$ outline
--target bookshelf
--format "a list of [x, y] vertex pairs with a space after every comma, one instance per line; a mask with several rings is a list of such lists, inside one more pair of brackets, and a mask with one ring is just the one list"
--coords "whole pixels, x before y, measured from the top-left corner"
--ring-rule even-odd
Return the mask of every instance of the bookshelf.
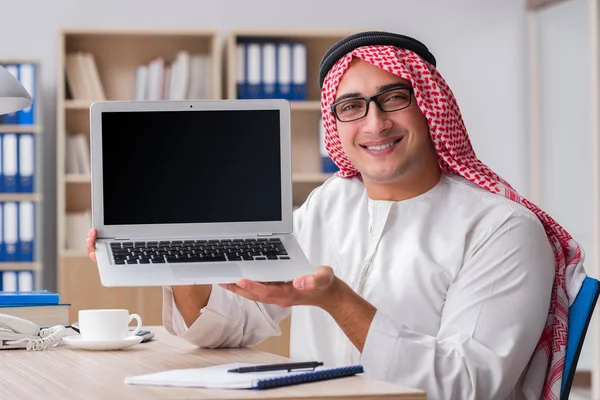
[[[78, 310], [89, 308], [126, 308], [141, 315], [145, 325], [161, 324], [162, 298], [161, 288], [105, 288], [100, 283], [96, 267], [85, 252], [85, 235], [90, 226], [81, 235], [81, 248], [66, 247], [68, 213], [80, 213], [91, 209], [91, 181], [88, 174], [66, 172], [67, 140], [77, 132], [89, 136], [89, 108], [94, 99], [68, 97], [68, 80], [65, 74], [68, 54], [79, 52], [91, 53], [96, 63], [99, 77], [107, 100], [132, 100], [135, 84], [134, 70], [138, 64], [147, 64], [156, 57], [161, 56], [166, 60], [172, 60], [180, 50], [210, 55], [212, 60], [211, 99], [237, 99], [235, 77], [236, 65], [235, 50], [237, 39], [254, 38], [291, 40], [305, 42], [307, 51], [307, 99], [290, 101], [292, 113], [293, 201], [295, 208], [303, 203], [310, 192], [332, 175], [321, 172], [318, 124], [320, 117], [320, 92], [317, 81], [319, 61], [329, 47], [353, 32], [300, 30], [237, 30], [229, 33], [225, 39], [223, 59], [217, 31], [198, 29], [143, 29], [97, 28], [93, 29], [67, 28], [59, 32], [57, 104], [57, 185], [58, 291], [65, 302], [71, 303], [70, 320], [76, 321]], [[269, 339], [255, 347], [284, 356], [289, 355], [290, 319], [281, 324], [282, 336]]]
[[226, 50], [226, 95], [228, 99], [238, 99], [236, 80], [236, 75], [238, 64], [236, 46], [239, 41], [270, 42], [297, 42], [304, 43], [306, 47], [306, 100], [290, 100], [291, 116], [292, 156], [292, 179], [293, 203], [296, 207], [302, 204], [312, 190], [322, 183], [332, 175], [321, 173], [318, 124], [320, 119], [320, 89], [318, 85], [318, 78], [319, 64], [323, 55], [334, 43], [353, 33], [348, 31], [308, 30], [304, 29], [272, 30], [247, 29], [231, 31], [227, 37]]
[[76, 134], [81, 134], [87, 141], [86, 145], [89, 152], [89, 107], [97, 98], [76, 96], [66, 72], [69, 54], [83, 53], [92, 55], [106, 100], [134, 100], [136, 85], [136, 67], [146, 65], [161, 57], [165, 66], [173, 62], [179, 52], [209, 56], [208, 80], [212, 83], [208, 89], [210, 99], [222, 98], [221, 57], [217, 31], [202, 29], [171, 29], [73, 28], [65, 28], [60, 31], [58, 43], [57, 110], [57, 275], [58, 291], [63, 302], [71, 303], [69, 320], [76, 321], [79, 309], [96, 308], [126, 308], [142, 317], [144, 325], [162, 325], [162, 292], [160, 287], [126, 288], [106, 288], [101, 285], [95, 264], [89, 259], [85, 249], [85, 236], [91, 225], [91, 221], [77, 230], [76, 240], [81, 242], [76, 246], [67, 246], [67, 238], [72, 227], [68, 222], [70, 216], [91, 210], [91, 181], [88, 173], [67, 173], [68, 141]]
[[[41, 170], [42, 160], [41, 141], [40, 136], [43, 132], [40, 85], [41, 79], [41, 61], [37, 59], [13, 58], [0, 58], [0, 65], [15, 65], [32, 64], [35, 71], [33, 78], [33, 93], [27, 84], [23, 84], [33, 97], [33, 124], [7, 123], [3, 120], [3, 116], [0, 116], [0, 134], [14, 134], [18, 137], [22, 134], [32, 134], [34, 150], [33, 159], [34, 164], [33, 177], [33, 191], [29, 193], [22, 193], [14, 192], [0, 193], [0, 203], [11, 202], [18, 204], [22, 202], [32, 202], [34, 222], [33, 229], [33, 262], [15, 261], [0, 261], [0, 277], [5, 272], [14, 272], [18, 275], [21, 271], [30, 271], [33, 278], [32, 289], [37, 290], [44, 289], [43, 278], [42, 245], [43, 219], [42, 195], [43, 181]], [[20, 166], [18, 166], [17, 174], [20, 174]], [[23, 290], [20, 284], [17, 289]], [[17, 226], [20, 219], [17, 217]], [[3, 240], [7, 236], [3, 234]], [[0, 290], [2, 290], [2, 284], [0, 284]]]
[[[0, 133], [33, 133], [38, 134], [42, 133], [42, 126], [38, 124], [34, 125], [0, 125]], [[1, 59], [0, 62], [1, 64]]]
[[[318, 83], [319, 64], [323, 55], [333, 44], [354, 32], [340, 31], [297, 29], [279, 29], [273, 30], [251, 29], [243, 29], [230, 31], [226, 43], [226, 96], [229, 100], [238, 98], [236, 76], [238, 69], [238, 62], [236, 49], [238, 41], [271, 42], [297, 42], [304, 43], [306, 47], [306, 100], [290, 100], [291, 116], [292, 180], [293, 203], [294, 209], [303, 203], [312, 190], [319, 186], [333, 174], [322, 173], [321, 164], [318, 124], [321, 117], [320, 100], [320, 89]], [[254, 347], [284, 356], [289, 356], [289, 346], [291, 317], [281, 321], [282, 336], [272, 337]]]

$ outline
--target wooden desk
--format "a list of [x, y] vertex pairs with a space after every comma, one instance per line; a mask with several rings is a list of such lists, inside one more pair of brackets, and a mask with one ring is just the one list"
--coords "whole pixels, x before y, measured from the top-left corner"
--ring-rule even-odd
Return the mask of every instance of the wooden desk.
[[152, 373], [172, 369], [195, 368], [233, 362], [266, 363], [285, 362], [287, 358], [249, 348], [233, 349], [200, 349], [171, 335], [161, 326], [146, 327], [156, 333], [152, 341], [118, 351], [90, 351], [73, 349], [65, 345], [43, 351], [7, 350], [0, 351], [0, 398], [4, 400], [41, 399], [153, 399], [162, 398], [195, 399], [250, 399], [267, 398], [290, 399], [387, 399], [420, 400], [426, 399], [424, 392], [360, 376], [356, 376], [265, 390], [214, 390], [124, 385], [124, 377]]

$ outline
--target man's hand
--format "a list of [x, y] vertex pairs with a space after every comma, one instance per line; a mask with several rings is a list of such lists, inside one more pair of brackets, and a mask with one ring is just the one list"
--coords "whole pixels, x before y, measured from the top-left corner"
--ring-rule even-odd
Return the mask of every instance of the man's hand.
[[316, 268], [314, 275], [306, 275], [295, 278], [292, 283], [262, 283], [256, 282], [246, 279], [241, 279], [235, 284], [221, 284], [220, 286], [248, 299], [264, 303], [273, 304], [282, 307], [287, 307], [295, 305], [311, 305], [320, 307], [328, 302], [335, 296], [337, 288], [336, 282], [336, 278], [331, 267], [325, 266]]
[[86, 240], [87, 244], [87, 252], [91, 260], [92, 259], [95, 263], [97, 260], [96, 261], [95, 248], [95, 243], [97, 236], [97, 232], [96, 228], [92, 227], [88, 233]]
[[267, 304], [272, 304], [282, 307], [288, 307], [296, 305], [306, 305], [320, 307], [331, 315], [358, 350], [362, 352], [371, 322], [376, 312], [376, 308], [351, 289], [347, 284], [335, 276], [331, 267], [327, 266], [323, 266], [315, 268], [315, 274], [301, 276], [294, 279], [292, 283], [261, 283], [243, 279], [239, 280], [236, 284], [221, 284], [220, 286], [247, 299]]

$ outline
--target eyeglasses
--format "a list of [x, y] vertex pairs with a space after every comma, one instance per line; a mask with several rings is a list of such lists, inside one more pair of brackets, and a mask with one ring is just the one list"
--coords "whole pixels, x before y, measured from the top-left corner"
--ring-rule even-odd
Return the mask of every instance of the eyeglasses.
[[411, 105], [413, 89], [410, 87], [403, 86], [396, 87], [386, 90], [371, 97], [345, 99], [332, 104], [331, 109], [336, 118], [341, 122], [352, 122], [367, 116], [370, 102], [374, 102], [382, 112], [392, 112], [404, 109]]

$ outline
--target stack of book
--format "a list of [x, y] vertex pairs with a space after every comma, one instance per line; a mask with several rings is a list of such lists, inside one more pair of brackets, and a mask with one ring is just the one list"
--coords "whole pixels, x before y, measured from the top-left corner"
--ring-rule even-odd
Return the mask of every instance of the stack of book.
[[37, 75], [36, 64], [27, 62], [22, 63], [18, 63], [2, 64], [2, 66], [18, 80], [25, 88], [32, 98], [33, 102], [30, 106], [22, 110], [17, 111], [0, 116], [0, 124], [9, 125], [32, 125], [37, 123], [35, 116], [36, 98], [36, 77]]
[[66, 157], [65, 170], [66, 174], [85, 175], [89, 177], [91, 173], [91, 161], [90, 156], [89, 135], [82, 133], [72, 133], [67, 136], [67, 141], [66, 146], [67, 150]]
[[104, 90], [93, 54], [84, 52], [73, 52], [66, 55], [66, 75], [68, 95], [71, 99], [80, 100], [99, 101], [106, 100], [106, 96]]
[[154, 100], [201, 100], [213, 98], [213, 63], [211, 55], [191, 53], [184, 51], [179, 51], [171, 62], [165, 57], [159, 56], [153, 59], [147, 64], [138, 65], [135, 69], [135, 79], [133, 99], [137, 101]]
[[246, 40], [239, 40], [236, 46], [237, 67], [236, 76], [237, 99], [269, 99], [278, 98], [301, 101], [307, 100], [306, 86], [307, 78], [307, 46], [303, 42], [278, 39], [271, 40], [250, 39]]
[[24, 292], [16, 291], [12, 292], [0, 291], [0, 314], [5, 314], [28, 320], [36, 324], [41, 328], [50, 327], [57, 325], [69, 326], [69, 308], [70, 304], [60, 303], [59, 295], [45, 290]]
[[[35, 259], [36, 231], [35, 226], [36, 222], [35, 205], [33, 201], [24, 200], [22, 201], [0, 201], [0, 244], [0, 262], [33, 262]], [[16, 283], [16, 279], [12, 279], [5, 273], [13, 271], [0, 271], [0, 290], [17, 290]], [[34, 286], [34, 282], [30, 281], [25, 287]], [[17, 273], [9, 274], [16, 278]], [[15, 281], [15, 286], [10, 283]], [[19, 287], [18, 290], [24, 290]]]

